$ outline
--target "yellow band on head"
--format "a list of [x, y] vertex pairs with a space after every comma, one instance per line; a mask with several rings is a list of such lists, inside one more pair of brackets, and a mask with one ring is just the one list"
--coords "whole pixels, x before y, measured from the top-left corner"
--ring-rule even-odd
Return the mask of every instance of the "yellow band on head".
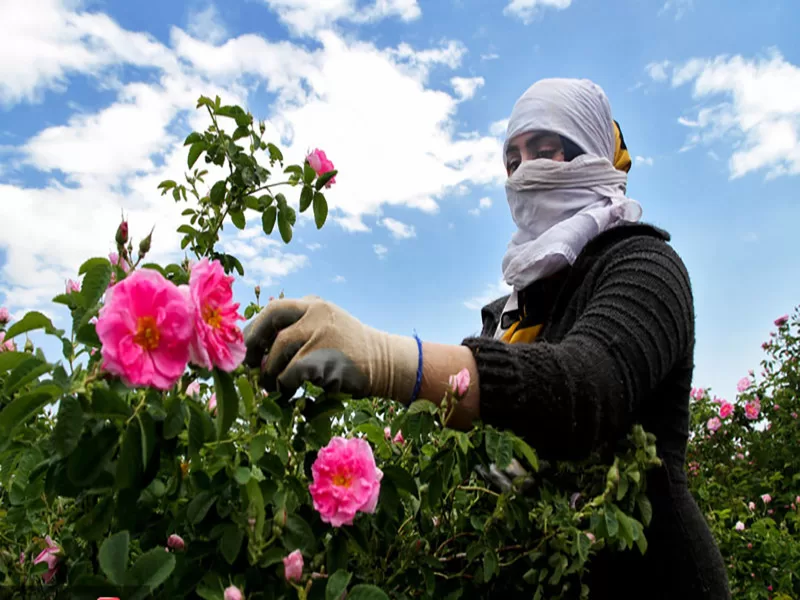
[[614, 167], [619, 170], [623, 171], [627, 173], [631, 169], [632, 162], [625, 143], [619, 124], [613, 120], [615, 137], [615, 144]]

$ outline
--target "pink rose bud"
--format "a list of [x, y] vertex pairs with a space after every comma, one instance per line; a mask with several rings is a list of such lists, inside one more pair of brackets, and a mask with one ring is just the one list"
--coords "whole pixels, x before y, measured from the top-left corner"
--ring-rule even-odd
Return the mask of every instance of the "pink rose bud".
[[21, 552], [19, 556], [19, 564], [22, 565], [24, 564], [25, 558], [25, 552]]
[[127, 243], [129, 238], [128, 223], [123, 219], [118, 228], [115, 236], [115, 240], [118, 245], [123, 246]]
[[0, 307], [0, 325], [6, 325], [10, 320], [10, 314], [7, 308], [3, 307]]
[[404, 444], [404, 440], [401, 429], [400, 431], [399, 429], [397, 433], [393, 438], [393, 442], [398, 445], [402, 445]]
[[593, 533], [589, 532], [585, 532], [586, 537], [590, 540], [590, 543], [594, 544], [596, 541], [596, 539]]
[[747, 546], [748, 549], [752, 549], [753, 546], [752, 543], [748, 543]]
[[796, 495], [795, 503], [800, 504], [800, 495], [798, 495], [797, 497]]
[[470, 385], [470, 374], [468, 369], [464, 368], [456, 374], [449, 377], [449, 384], [454, 394], [457, 398], [461, 399], [466, 395]]
[[285, 577], [287, 581], [293, 581], [297, 582], [301, 581], [304, 564], [304, 560], [300, 550], [295, 550], [287, 556], [283, 558]]
[[215, 413], [216, 411], [217, 402], [216, 395], [214, 392], [209, 399], [207, 407], [210, 412]]
[[80, 283], [76, 282], [71, 279], [69, 279], [66, 284], [66, 293], [69, 294], [73, 292], [80, 292]]
[[185, 549], [185, 543], [183, 539], [179, 535], [175, 534], [171, 534], [168, 538], [167, 542], [167, 546], [172, 549], [182, 551]]
[[768, 591], [773, 591], [773, 587], [774, 586], [770, 585], [767, 587]]
[[751, 502], [748, 503], [748, 506], [749, 510], [753, 511], [757, 508], [756, 507], [755, 503], [751, 501]]
[[384, 429], [384, 435], [386, 440], [390, 440], [392, 436], [391, 433], [391, 428], [388, 426], [387, 425]]
[[774, 410], [776, 411], [780, 409], [780, 405], [778, 404], [774, 404], [773, 409]]
[[772, 509], [768, 509], [767, 513], [770, 515], [774, 514], [774, 510]]
[[794, 412], [792, 412], [791, 415], [793, 419], [797, 419], [798, 417], [798, 413]]
[[745, 529], [745, 525], [743, 522], [739, 521], [738, 521], [735, 526], [735, 530], [740, 531], [744, 531]]
[[777, 318], [774, 322], [775, 326], [780, 327], [784, 325], [788, 322], [789, 318], [788, 314], [787, 314]]
[[766, 504], [770, 503], [772, 500], [772, 496], [771, 498], [770, 494], [763, 494], [761, 497], [762, 501]]
[[224, 591], [224, 597], [223, 595], [224, 600], [243, 600], [244, 596], [240, 589], [235, 586], [228, 586]]

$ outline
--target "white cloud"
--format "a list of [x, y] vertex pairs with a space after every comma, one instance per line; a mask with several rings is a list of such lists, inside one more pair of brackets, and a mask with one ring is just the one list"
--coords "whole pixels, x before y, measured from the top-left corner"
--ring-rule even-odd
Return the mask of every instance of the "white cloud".
[[252, 231], [252, 235], [248, 235], [246, 241], [242, 239], [241, 233], [232, 239], [223, 239], [221, 245], [225, 251], [238, 257], [243, 264], [248, 281], [264, 286], [273, 285], [279, 280], [309, 265], [309, 261], [307, 256], [284, 251], [286, 247], [283, 243], [271, 238], [264, 237], [260, 227], [252, 227], [244, 231]]
[[470, 100], [475, 94], [477, 90], [485, 84], [485, 81], [483, 77], [473, 77], [469, 78], [459, 77], [453, 77], [450, 81], [460, 101]]
[[490, 61], [499, 59], [499, 54], [492, 52], [488, 52], [490, 53], [484, 53], [480, 55], [480, 59], [483, 61]]
[[693, 0], [666, 0], [659, 12], [659, 16], [670, 12], [674, 12], [676, 21], [680, 19], [689, 11], [693, 9]]
[[321, 244], [317, 243], [311, 243], [306, 245], [306, 246], [309, 250], [314, 251], [318, 250], [322, 247]]
[[395, 239], [407, 239], [416, 237], [416, 234], [414, 226], [403, 223], [395, 219], [389, 218], [384, 218], [378, 223], [387, 229]]
[[502, 279], [496, 283], [487, 285], [483, 292], [465, 301], [464, 306], [471, 310], [479, 310], [489, 303], [512, 292], [513, 288], [505, 283]]
[[651, 157], [636, 156], [634, 160], [635, 165], [642, 166], [653, 166], [654, 162], [653, 158]]
[[344, 283], [346, 282], [346, 278], [344, 276], [340, 275], [336, 275], [333, 279], [333, 283]]
[[665, 60], [660, 62], [653, 62], [648, 64], [645, 69], [650, 77], [655, 81], [659, 82], [664, 81], [668, 78], [667, 69], [670, 65], [670, 61]]
[[507, 131], [509, 119], [508, 118], [495, 121], [490, 125], [489, 131], [492, 136], [499, 137], [504, 137]]
[[388, 248], [381, 244], [373, 244], [373, 250], [379, 259], [384, 259], [388, 252]]
[[504, 14], [513, 16], [523, 21], [523, 23], [528, 24], [533, 20], [540, 10], [547, 9], [563, 10], [567, 8], [571, 5], [572, 0], [511, 0], [504, 10]]
[[479, 206], [473, 208], [468, 211], [470, 215], [476, 216], [480, 215], [481, 211], [491, 208], [492, 202], [491, 198], [487, 197], [484, 197], [479, 200]]
[[754, 171], [766, 171], [766, 178], [800, 174], [800, 97], [796, 92], [800, 87], [800, 67], [787, 61], [777, 50], [771, 50], [767, 57], [755, 58], [723, 55], [710, 59], [692, 59], [673, 68], [671, 75], [672, 86], [679, 86], [691, 83], [693, 97], [700, 105], [693, 117], [680, 118], [679, 122], [692, 130], [683, 149], [725, 140], [731, 143], [733, 149], [728, 162], [731, 178], [737, 178]]
[[281, 20], [295, 33], [301, 35], [308, 35], [333, 25], [338, 21], [348, 21], [354, 23], [363, 23], [374, 22], [389, 17], [397, 17], [404, 21], [412, 21], [422, 14], [416, 0], [376, 0], [371, 4], [366, 5], [353, 0], [264, 0], [268, 6], [276, 12]]
[[204, 8], [191, 11], [189, 15], [187, 28], [189, 33], [194, 37], [211, 43], [216, 44], [221, 42], [228, 37], [228, 33], [222, 17], [219, 12], [216, 6], [213, 2], [209, 2]]

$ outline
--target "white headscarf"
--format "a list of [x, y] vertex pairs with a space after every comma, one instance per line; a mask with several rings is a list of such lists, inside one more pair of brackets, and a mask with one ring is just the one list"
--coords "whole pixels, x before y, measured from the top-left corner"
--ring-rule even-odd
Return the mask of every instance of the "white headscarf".
[[[518, 304], [517, 293], [535, 281], [551, 275], [574, 262], [587, 243], [597, 235], [625, 221], [635, 222], [641, 218], [642, 210], [638, 202], [626, 197], [627, 174], [613, 167], [615, 144], [614, 126], [609, 101], [601, 88], [589, 80], [565, 79], [544, 79], [532, 85], [515, 104], [509, 122], [503, 150], [504, 163], [509, 141], [520, 134], [537, 131], [557, 133], [577, 144], [585, 153], [568, 162], [541, 160], [524, 161], [507, 180], [506, 192], [513, 220], [517, 226], [502, 262], [504, 280], [515, 289], [504, 311], [515, 310]], [[498, 328], [497, 337], [504, 332]]]

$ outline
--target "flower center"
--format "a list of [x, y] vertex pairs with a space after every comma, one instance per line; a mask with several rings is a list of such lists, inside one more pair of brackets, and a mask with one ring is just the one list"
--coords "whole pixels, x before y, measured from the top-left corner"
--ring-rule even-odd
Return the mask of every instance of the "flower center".
[[150, 316], [139, 317], [137, 325], [137, 331], [134, 337], [134, 341], [143, 348], [147, 350], [153, 350], [157, 348], [160, 341], [160, 334], [154, 317]]
[[211, 327], [215, 329], [221, 328], [222, 321], [222, 317], [218, 308], [207, 305], [203, 309], [202, 314], [203, 320]]
[[341, 473], [337, 473], [339, 474], [334, 475], [332, 479], [334, 485], [341, 487], [349, 488], [351, 484], [351, 477], [347, 474]]

